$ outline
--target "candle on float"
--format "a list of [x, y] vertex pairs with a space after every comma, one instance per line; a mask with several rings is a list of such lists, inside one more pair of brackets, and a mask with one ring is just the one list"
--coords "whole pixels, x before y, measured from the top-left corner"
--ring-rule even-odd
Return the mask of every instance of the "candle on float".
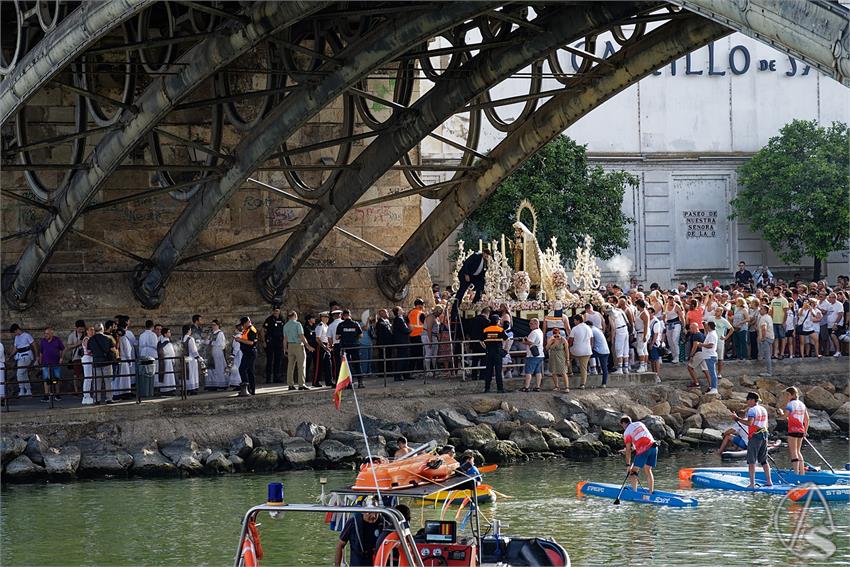
[[503, 232], [501, 235], [501, 253], [503, 257], [504, 257], [506, 253], [506, 249], [505, 236]]
[[479, 239], [479, 252], [482, 252], [483, 250], [483, 243], [482, 239]]

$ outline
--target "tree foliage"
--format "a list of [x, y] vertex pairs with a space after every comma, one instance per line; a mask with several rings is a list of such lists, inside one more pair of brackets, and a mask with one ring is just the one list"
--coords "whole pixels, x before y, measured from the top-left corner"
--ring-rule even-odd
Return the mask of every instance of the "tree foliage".
[[[542, 248], [546, 248], [552, 236], [557, 237], [558, 248], [564, 261], [574, 258], [576, 248], [583, 245], [584, 236], [588, 234], [594, 238], [593, 252], [597, 257], [608, 259], [628, 245], [629, 229], [634, 220], [621, 212], [626, 186], [637, 186], [638, 177], [623, 171], [607, 172], [600, 167], [588, 167], [585, 147], [562, 134], [529, 159], [500, 185], [489, 199], [467, 218], [457, 237], [471, 246], [476, 246], [479, 239], [488, 242], [505, 234], [508, 239], [512, 238], [517, 207], [523, 199], [527, 199], [537, 211], [537, 238]], [[531, 228], [531, 220], [524, 215], [521, 221]]]
[[802, 256], [812, 256], [815, 260], [815, 272], [819, 271], [820, 262], [831, 252], [843, 248], [850, 237], [850, 217], [848, 213], [848, 148], [850, 144], [847, 125], [835, 122], [828, 127], [819, 126], [816, 121], [795, 120], [781, 128], [779, 136], [774, 137], [745, 164], [739, 169], [739, 183], [742, 189], [732, 201], [733, 217], [743, 219], [753, 231], [760, 233], [782, 260], [788, 263], [798, 262]]

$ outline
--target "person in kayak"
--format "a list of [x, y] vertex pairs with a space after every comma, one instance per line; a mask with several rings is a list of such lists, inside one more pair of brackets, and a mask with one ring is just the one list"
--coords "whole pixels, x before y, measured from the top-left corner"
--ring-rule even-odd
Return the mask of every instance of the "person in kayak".
[[755, 488], [755, 467], [756, 461], [762, 466], [765, 474], [766, 486], [772, 486], [770, 467], [768, 460], [768, 415], [766, 409], [759, 404], [760, 398], [758, 392], [748, 392], [746, 399], [747, 406], [746, 419], [742, 420], [738, 415], [732, 412], [732, 416], [736, 423], [746, 425], [748, 437], [747, 450], [747, 460], [749, 476], [749, 488]]
[[777, 408], [777, 419], [787, 419], [788, 436], [787, 440], [792, 471], [800, 475], [806, 474], [806, 465], [801, 450], [803, 440], [807, 433], [809, 425], [809, 414], [805, 405], [799, 398], [799, 391], [793, 386], [784, 390], [786, 404], [785, 409]]
[[[624, 429], [625, 458], [629, 469], [629, 479], [633, 491], [637, 491], [638, 476], [641, 468], [643, 468], [648, 484], [648, 489], [650, 493], [654, 492], [654, 477], [652, 469], [657, 465], [657, 445], [652, 435], [644, 423], [640, 422], [633, 422], [629, 416], [623, 416], [620, 420], [620, 424]], [[634, 460], [631, 459], [633, 449], [635, 454]]]

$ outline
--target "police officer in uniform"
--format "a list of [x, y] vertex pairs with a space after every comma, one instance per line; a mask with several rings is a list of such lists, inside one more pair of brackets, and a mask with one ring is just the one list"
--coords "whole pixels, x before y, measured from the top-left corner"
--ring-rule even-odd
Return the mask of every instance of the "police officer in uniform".
[[282, 371], [283, 359], [283, 327], [286, 321], [281, 314], [281, 309], [279, 305], [275, 304], [271, 315], [265, 319], [262, 328], [262, 339], [266, 354], [266, 383], [283, 383]]
[[314, 333], [318, 347], [315, 352], [314, 372], [312, 380], [313, 386], [320, 387], [323, 381], [325, 386], [333, 386], [331, 353], [328, 338], [328, 330], [329, 312], [324, 311], [320, 313], [320, 321], [315, 325]]
[[363, 388], [362, 376], [359, 370], [359, 341], [362, 334], [362, 330], [357, 322], [351, 319], [349, 309], [344, 309], [341, 315], [341, 321], [337, 326], [335, 332], [335, 340], [334, 345], [335, 351], [339, 346], [339, 359], [341, 364], [341, 357], [344, 351], [346, 355], [351, 373], [356, 376], [358, 384], [358, 388]]
[[242, 355], [239, 367], [239, 373], [243, 384], [247, 384], [250, 394], [255, 394], [256, 383], [255, 385], [254, 365], [256, 358], [256, 347], [258, 340], [258, 334], [249, 317], [243, 316], [240, 320], [240, 324], [242, 328], [242, 334], [234, 339], [240, 343], [240, 351]]
[[305, 318], [304, 333], [308, 343], [312, 348], [313, 350], [308, 354], [306, 362], [306, 375], [308, 380], [314, 381], [316, 354], [318, 351], [318, 343], [316, 337], [316, 328], [317, 324], [315, 315], [308, 313]]
[[504, 330], [499, 324], [499, 317], [496, 315], [492, 315], [489, 321], [489, 325], [483, 329], [483, 339], [481, 342], [485, 350], [485, 384], [484, 393], [490, 392], [491, 382], [495, 373], [497, 389], [498, 393], [505, 393], [502, 377], [502, 370], [503, 348], [504, 342], [508, 337]]

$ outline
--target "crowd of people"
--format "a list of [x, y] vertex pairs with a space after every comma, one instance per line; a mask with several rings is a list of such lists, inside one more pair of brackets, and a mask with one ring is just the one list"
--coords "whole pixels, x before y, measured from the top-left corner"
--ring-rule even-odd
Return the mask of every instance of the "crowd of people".
[[[716, 394], [724, 363], [737, 360], [763, 359], [763, 375], [771, 375], [773, 362], [784, 358], [838, 356], [847, 351], [850, 289], [847, 276], [839, 276], [836, 283], [775, 280], [769, 270], [760, 270], [755, 277], [742, 262], [729, 285], [699, 283], [691, 289], [685, 281], [669, 291], [652, 282], [647, 289], [633, 277], [626, 288], [611, 283], [600, 289], [603, 305], [586, 304], [581, 309], [552, 309], [543, 318], [520, 319], [503, 303], [498, 309], [482, 308], [473, 320], [462, 321], [449, 316], [452, 293], [435, 285], [429, 303], [417, 298], [409, 312], [399, 306], [362, 313], [357, 322], [350, 311], [334, 300], [326, 311], [301, 317], [293, 310], [284, 315], [278, 304], [260, 325], [245, 315], [234, 328], [198, 314], [180, 328], [179, 339], [170, 328], [148, 319], [137, 339], [128, 315], [93, 324], [78, 320], [64, 342], [49, 325], [38, 340], [16, 323], [9, 328], [14, 340], [9, 355], [0, 358], [13, 364], [18, 397], [32, 396], [33, 369], [41, 375], [44, 402], [67, 393], [80, 396], [85, 405], [136, 396], [138, 375], [150, 383], [150, 394], [175, 395], [181, 387], [191, 396], [201, 390], [244, 389], [249, 395], [256, 392], [255, 362], [259, 352], [265, 355], [265, 382], [287, 384], [290, 390], [334, 387], [344, 352], [358, 388], [364, 386], [363, 378], [376, 373], [400, 382], [422, 374], [456, 374], [462, 367], [467, 375], [482, 380], [487, 393], [495, 380], [497, 392], [505, 392], [505, 379], [517, 374], [524, 377], [522, 391], [540, 391], [545, 373], [551, 375], [553, 391], [570, 392], [570, 385], [585, 389], [589, 374], [601, 375], [601, 387], [607, 386], [609, 374], [653, 371], [661, 380], [663, 364], [685, 364], [694, 385]], [[4, 362], [0, 395], [7, 395]], [[56, 386], [64, 374], [68, 388]]]

